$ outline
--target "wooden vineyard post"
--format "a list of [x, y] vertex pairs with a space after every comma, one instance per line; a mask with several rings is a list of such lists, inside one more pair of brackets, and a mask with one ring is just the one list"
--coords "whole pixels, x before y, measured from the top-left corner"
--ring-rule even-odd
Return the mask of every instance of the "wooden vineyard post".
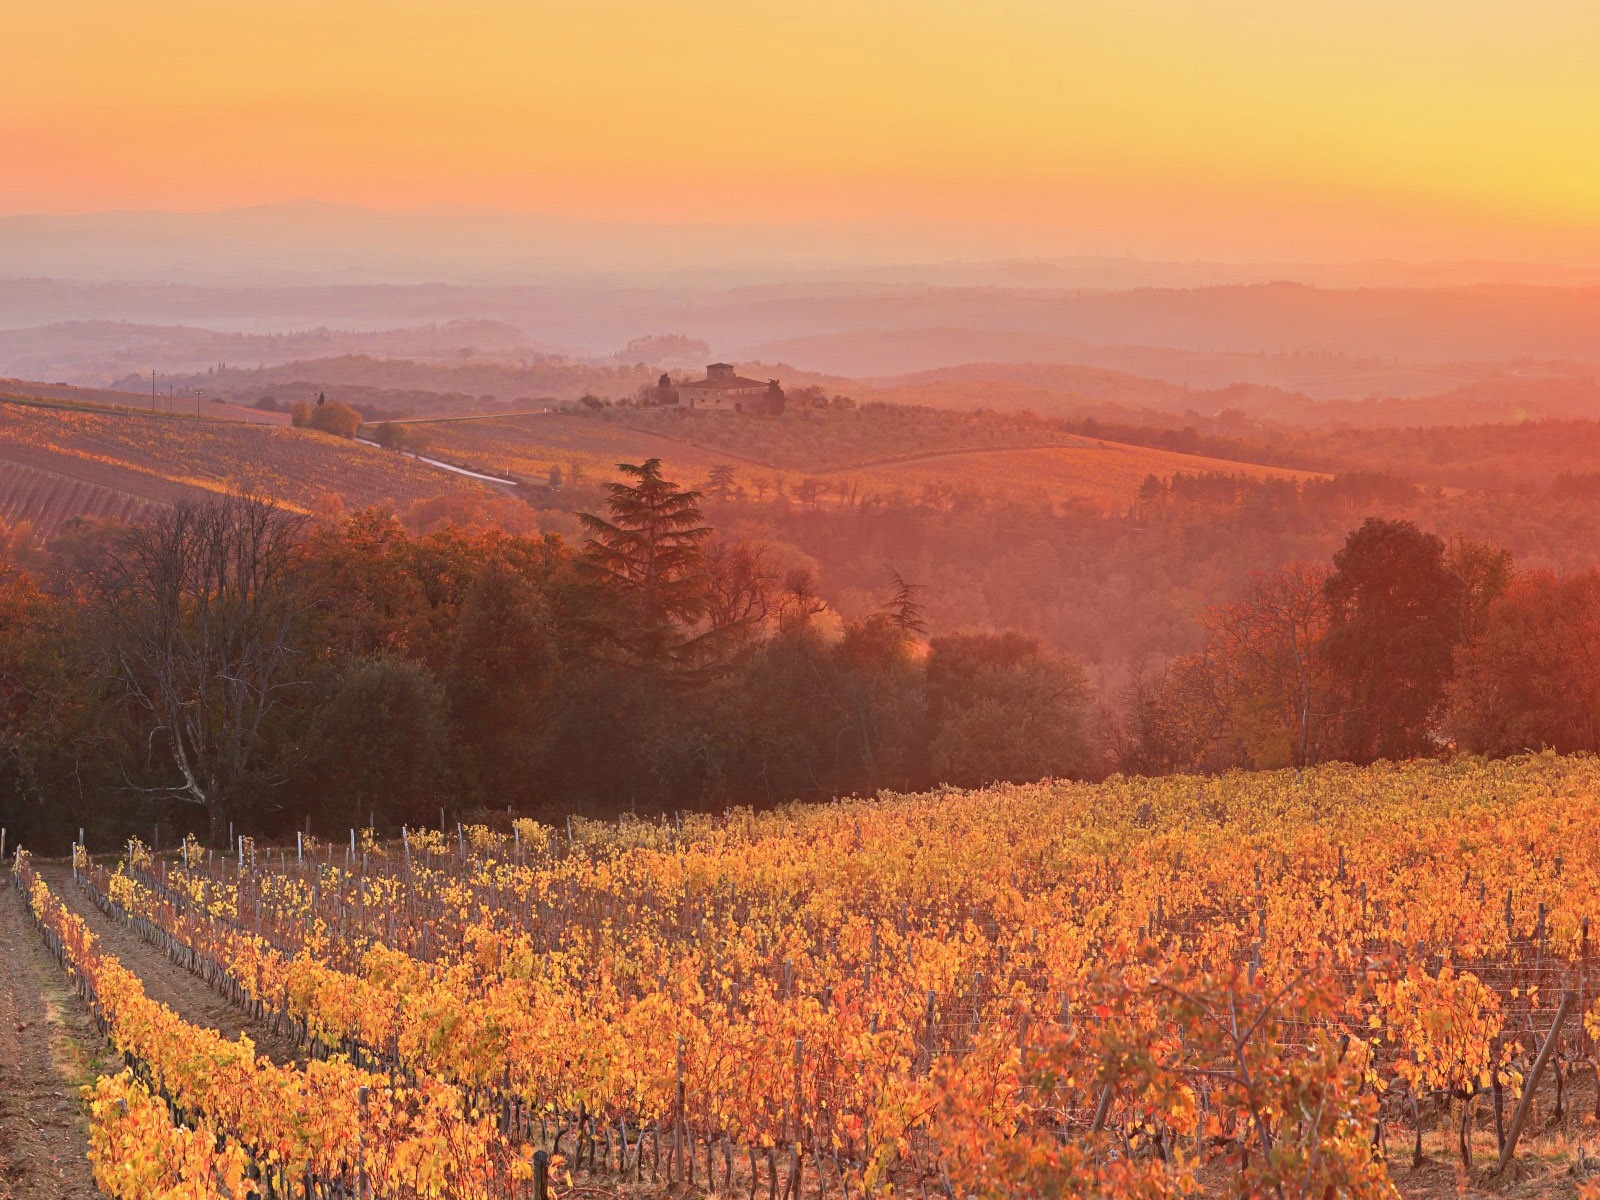
[[794, 1141], [792, 1150], [791, 1193], [797, 1200], [803, 1193], [804, 1149], [802, 1135], [804, 1125], [803, 1110], [802, 1066], [804, 1039], [797, 1036], [795, 1044], [794, 1097], [795, 1109], [795, 1120]]
[[677, 1038], [675, 1104], [672, 1154], [669, 1160], [668, 1183], [674, 1182], [675, 1173], [681, 1165], [681, 1138], [684, 1122], [683, 1111], [685, 1091], [683, 1079], [683, 1039], [681, 1035]]
[[1580, 1017], [1579, 1038], [1580, 1052], [1587, 1050], [1588, 1044], [1587, 1031], [1581, 1020], [1582, 1016], [1587, 1010], [1587, 980], [1589, 956], [1589, 919], [1586, 915], [1580, 922], [1580, 943], [1581, 947], [1578, 984], [1578, 1008]]
[[549, 1200], [548, 1187], [548, 1171], [550, 1156], [544, 1149], [538, 1149], [533, 1156], [533, 1200]]
[[357, 1097], [362, 1119], [358, 1132], [357, 1149], [357, 1200], [369, 1200], [370, 1194], [364, 1169], [364, 1131], [366, 1127], [369, 1102], [369, 1089], [364, 1085], [358, 1088]]
[[1099, 1133], [1104, 1129], [1116, 1091], [1116, 1078], [1114, 1074], [1106, 1080], [1098, 1099], [1091, 1126], [1091, 1132]]
[[1514, 1155], [1516, 1144], [1532, 1103], [1533, 1097], [1544, 1069], [1553, 1053], [1562, 1026], [1571, 1009], [1575, 1006], [1577, 998], [1575, 993], [1566, 990], [1562, 997], [1550, 1029], [1541, 1046], [1514, 1114], [1494, 1174], [1502, 1173]]
[[1589, 963], [1589, 918], [1585, 915], [1580, 923], [1581, 948], [1579, 974], [1578, 1019], [1579, 1056], [1590, 1060], [1596, 1083], [1595, 1113], [1600, 1120], [1600, 1062], [1596, 1061], [1595, 1048], [1583, 1016], [1588, 1012], [1587, 980]]
[[[1503, 1106], [1504, 1102], [1504, 1089], [1502, 1084], [1500, 1068], [1496, 1066], [1492, 1070], [1491, 1082], [1493, 1111], [1496, 1139], [1496, 1154], [1503, 1150], [1505, 1143], [1505, 1132]], [[1496, 1035], [1493, 1043], [1497, 1060], [1504, 1035]]]

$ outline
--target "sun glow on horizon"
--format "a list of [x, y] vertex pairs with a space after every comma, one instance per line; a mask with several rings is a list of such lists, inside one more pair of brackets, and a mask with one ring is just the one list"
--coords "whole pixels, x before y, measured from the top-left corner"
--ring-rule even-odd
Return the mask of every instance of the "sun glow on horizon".
[[1600, 91], [1592, 80], [1600, 7], [1568, 2], [1253, 0], [960, 4], [945, 0], [860, 6], [836, 0], [702, 0], [690, 6], [631, 0], [523, 4], [492, 0], [459, 3], [184, 0], [158, 4], [81, 0], [58, 6], [10, 6], [0, 18], [0, 211], [208, 210], [309, 196], [394, 209], [453, 204], [619, 219], [741, 221], [925, 219], [1083, 232], [1155, 224], [1204, 246], [1242, 237], [1351, 253], [1413, 244], [1426, 253], [1527, 248], [1555, 256], [1600, 250]]

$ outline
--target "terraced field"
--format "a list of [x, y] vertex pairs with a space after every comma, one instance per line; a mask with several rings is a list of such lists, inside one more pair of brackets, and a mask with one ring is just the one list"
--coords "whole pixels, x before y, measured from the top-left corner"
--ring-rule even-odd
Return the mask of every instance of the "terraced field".
[[224, 420], [92, 410], [0, 399], [0, 517], [13, 522], [28, 520], [44, 536], [75, 514], [131, 519], [152, 506], [170, 504], [185, 495], [250, 488], [270, 494], [290, 508], [308, 512], [335, 496], [348, 510], [375, 505], [399, 508], [418, 500], [456, 493], [483, 495], [484, 486], [404, 457], [310, 431]]

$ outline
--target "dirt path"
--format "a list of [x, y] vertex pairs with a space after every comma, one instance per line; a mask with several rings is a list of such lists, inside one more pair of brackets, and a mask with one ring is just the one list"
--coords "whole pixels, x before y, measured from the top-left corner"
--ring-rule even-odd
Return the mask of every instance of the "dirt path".
[[87, 1200], [98, 1195], [87, 1156], [87, 1121], [76, 1090], [104, 1069], [111, 1069], [108, 1051], [86, 1008], [67, 985], [63, 974], [24, 912], [15, 889], [8, 882], [0, 888], [0, 1196], [17, 1200]]
[[269, 1026], [255, 1021], [192, 973], [170, 960], [165, 953], [143, 941], [133, 929], [104, 915], [73, 880], [68, 865], [57, 863], [36, 863], [37, 871], [65, 904], [84, 919], [104, 950], [114, 955], [127, 968], [137, 974], [149, 996], [166, 1005], [191, 1024], [210, 1027], [233, 1039], [242, 1033], [252, 1039], [259, 1053], [278, 1063], [304, 1063], [305, 1057], [290, 1038], [273, 1034]]

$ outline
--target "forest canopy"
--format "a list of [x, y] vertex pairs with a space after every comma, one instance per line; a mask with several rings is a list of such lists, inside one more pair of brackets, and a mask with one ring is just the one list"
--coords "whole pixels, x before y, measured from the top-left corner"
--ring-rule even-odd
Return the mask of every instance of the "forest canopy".
[[[832, 509], [797, 503], [781, 485], [753, 500], [730, 468], [715, 468], [700, 488], [680, 485], [657, 460], [622, 465], [610, 484], [570, 483], [564, 501], [590, 506], [561, 534], [511, 534], [465, 512], [420, 524], [379, 509], [304, 515], [252, 494], [185, 499], [131, 526], [75, 521], [40, 551], [19, 535], [0, 540], [0, 779], [7, 825], [41, 846], [65, 845], [80, 827], [106, 838], [200, 830], [217, 842], [234, 830], [390, 828], [456, 814], [652, 813], [1035, 778], [1276, 766], [1520, 749], [1600, 750], [1600, 703], [1588, 665], [1600, 651], [1600, 573], [1517, 567], [1510, 552], [1488, 541], [1445, 540], [1401, 515], [1353, 520], [1325, 558], [1284, 552], [1328, 545], [1329, 522], [1426, 501], [1415, 488], [1379, 475], [1298, 482], [1200, 476], [1148, 481], [1131, 512], [1118, 517], [956, 494], [919, 504], [868, 502]], [[1210, 581], [1194, 636], [1158, 617], [1183, 574]], [[986, 561], [1002, 573], [979, 621], [962, 605], [963, 573]], [[1087, 670], [1073, 643], [1124, 656], [1125, 671]], [[1118, 594], [1104, 584], [1137, 564], [1146, 585]], [[1177, 652], [1138, 664], [1136, 650], [1162, 635]], [[1247, 569], [1269, 547], [1282, 566]], [[1196, 552], [1216, 557], [1197, 575]]]

